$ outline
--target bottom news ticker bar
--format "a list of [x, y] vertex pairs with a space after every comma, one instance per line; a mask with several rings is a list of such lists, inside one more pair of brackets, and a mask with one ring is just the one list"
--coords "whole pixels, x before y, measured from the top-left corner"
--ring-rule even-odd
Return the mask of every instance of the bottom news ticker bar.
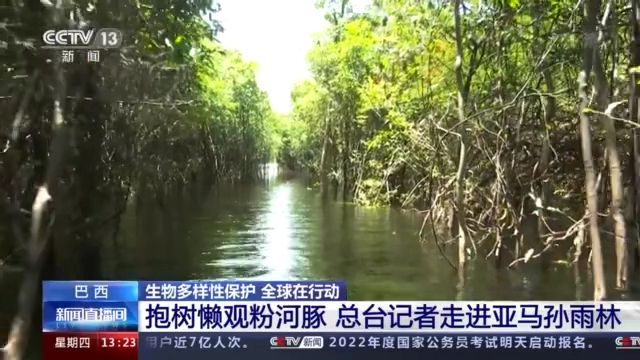
[[500, 334], [492, 333], [441, 333], [437, 334], [419, 333], [216, 333], [153, 333], [139, 332], [139, 360], [202, 360], [216, 358], [234, 358], [270, 360], [301, 359], [309, 360], [396, 359], [400, 356], [405, 360], [423, 360], [430, 355], [454, 360], [458, 357], [462, 360], [484, 355], [491, 356], [493, 360], [555, 359], [582, 355], [604, 358], [613, 356], [617, 359], [636, 359], [640, 352], [638, 333], [509, 333]]
[[110, 360], [114, 359], [125, 360], [138, 360], [138, 332], [42, 332], [42, 360], [57, 360], [61, 359], [70, 360]]

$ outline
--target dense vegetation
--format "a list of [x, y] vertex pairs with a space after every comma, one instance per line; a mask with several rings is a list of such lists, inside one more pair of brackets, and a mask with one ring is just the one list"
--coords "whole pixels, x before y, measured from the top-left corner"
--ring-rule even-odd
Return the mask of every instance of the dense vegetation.
[[[459, 267], [469, 255], [495, 255], [496, 264], [513, 266], [536, 257], [544, 265], [572, 254], [569, 260], [580, 261], [589, 231], [596, 298], [606, 297], [599, 227], [614, 223], [616, 287], [623, 289], [627, 286], [629, 259], [637, 258], [636, 234], [628, 233], [622, 210], [628, 209], [628, 220], [635, 219], [633, 199], [640, 189], [634, 169], [635, 152], [633, 146], [638, 110], [635, 106], [636, 86], [631, 78], [638, 63], [638, 2], [588, 0], [577, 2], [459, 1], [377, 0], [364, 12], [354, 13], [348, 0], [325, 0], [318, 4], [325, 9], [330, 26], [318, 36], [308, 58], [313, 80], [299, 83], [292, 92], [292, 141], [280, 150], [287, 163], [319, 175], [322, 194], [334, 184], [340, 198], [369, 205], [394, 204], [422, 211], [426, 224], [448, 223], [452, 240], [457, 239]], [[625, 183], [629, 202], [623, 202]]]
[[[195, 184], [252, 180], [277, 149], [281, 164], [318, 175], [322, 197], [333, 188], [341, 199], [367, 205], [394, 205], [421, 211], [428, 226], [446, 222], [458, 247], [458, 270], [469, 256], [494, 255], [498, 267], [538, 259], [543, 265], [569, 251], [575, 262], [587, 258], [584, 246], [589, 244], [596, 300], [606, 298], [601, 247], [615, 243], [615, 287], [626, 289], [631, 258], [637, 258], [637, 224], [625, 221], [623, 209], [633, 213], [627, 219], [640, 219], [640, 168], [636, 72], [640, 64], [640, 1], [590, 0], [575, 2], [462, 1], [376, 0], [364, 13], [353, 12], [348, 0], [319, 1], [329, 21], [308, 56], [312, 78], [292, 89], [293, 112], [287, 117], [272, 112], [266, 96], [256, 85], [255, 66], [214, 40], [220, 28], [213, 15], [220, 9], [212, 0], [117, 1], [26, 0], [2, 3], [0, 14], [0, 274], [13, 270], [24, 273], [18, 311], [5, 350], [7, 360], [22, 360], [43, 268], [58, 269], [57, 278], [101, 279], [101, 254], [115, 242], [119, 222], [129, 200], [155, 199], [160, 207], [164, 196]], [[58, 53], [39, 49], [41, 34], [49, 28], [117, 27], [124, 33], [124, 48], [102, 53], [101, 63], [62, 63]], [[600, 225], [614, 224], [615, 241], [600, 243]], [[535, 235], [525, 228], [533, 214]]]
[[[274, 116], [265, 93], [256, 85], [255, 64], [244, 61], [238, 53], [224, 48], [214, 39], [220, 27], [212, 17], [220, 8], [212, 1], [102, 1], [27, 0], [3, 3], [0, 7], [0, 150], [0, 272], [14, 270], [24, 272], [24, 285], [20, 295], [19, 309], [6, 349], [7, 359], [21, 359], [26, 343], [25, 335], [36, 299], [41, 269], [47, 264], [45, 274], [56, 268], [58, 278], [101, 279], [101, 254], [114, 243], [121, 216], [129, 199], [156, 199], [161, 207], [163, 197], [188, 185], [221, 181], [245, 181], [258, 177], [259, 165], [269, 160], [272, 154]], [[119, 28], [124, 36], [124, 46], [119, 51], [103, 51], [99, 64], [83, 62], [81, 50], [75, 54], [75, 63], [62, 63], [59, 51], [39, 49], [42, 35], [47, 29], [84, 28]]]

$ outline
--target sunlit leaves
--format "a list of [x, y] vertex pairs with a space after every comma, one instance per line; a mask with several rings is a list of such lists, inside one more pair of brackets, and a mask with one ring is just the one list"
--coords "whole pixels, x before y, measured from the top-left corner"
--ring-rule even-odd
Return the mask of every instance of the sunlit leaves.
[[[363, 176], [381, 178], [393, 170], [384, 166], [376, 167], [371, 164], [382, 163], [393, 168], [419, 154], [411, 151], [410, 144], [423, 140], [421, 131], [415, 129], [416, 118], [428, 112], [439, 113], [445, 110], [451, 94], [455, 92], [455, 85], [447, 78], [454, 56], [450, 13], [441, 10], [447, 5], [432, 5], [424, 1], [391, 0], [375, 2], [372, 9], [362, 14], [347, 13], [336, 17], [341, 1], [322, 2], [331, 26], [318, 40], [308, 55], [309, 66], [315, 85], [296, 88], [294, 94], [293, 118], [305, 123], [309, 134], [314, 135], [302, 147], [318, 147], [324, 137], [329, 137], [333, 148], [339, 152], [346, 151], [347, 142], [360, 144], [362, 152], [352, 152], [347, 155], [354, 161], [363, 164]], [[346, 154], [334, 155], [336, 159], [343, 159]], [[328, 121], [330, 126], [324, 130]], [[340, 167], [336, 162], [333, 166]]]

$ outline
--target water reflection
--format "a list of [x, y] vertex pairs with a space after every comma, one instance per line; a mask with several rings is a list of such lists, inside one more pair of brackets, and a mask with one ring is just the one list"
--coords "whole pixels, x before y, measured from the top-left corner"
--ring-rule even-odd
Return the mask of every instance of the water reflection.
[[[294, 277], [294, 268], [296, 261], [296, 249], [300, 234], [295, 233], [295, 226], [298, 220], [304, 219], [297, 219], [291, 201], [292, 185], [288, 183], [282, 183], [269, 190], [259, 192], [254, 196], [246, 198], [238, 207], [256, 211], [256, 217], [246, 222], [236, 218], [237, 213], [229, 213], [225, 220], [235, 224], [229, 231], [223, 233], [224, 238], [219, 239], [221, 243], [217, 248], [221, 258], [206, 264], [222, 270], [225, 278], [248, 278], [289, 279]], [[205, 268], [203, 275], [208, 275]]]
[[[421, 245], [417, 238], [422, 220], [413, 214], [389, 209], [362, 208], [336, 202], [322, 202], [316, 191], [299, 181], [276, 178], [277, 168], [271, 166], [264, 171], [272, 176], [260, 184], [236, 186], [221, 186], [204, 192], [199, 189], [191, 189], [161, 202], [142, 202], [131, 207], [124, 218], [115, 250], [105, 254], [105, 278], [118, 279], [319, 279], [346, 279], [350, 299], [357, 300], [589, 300], [592, 295], [591, 279], [585, 266], [556, 266], [544, 272], [534, 261], [515, 270], [496, 270], [491, 262], [482, 258], [468, 262], [465, 271], [455, 271], [441, 255], [432, 238]], [[6, 330], [15, 310], [15, 296], [2, 296], [0, 302], [0, 333]], [[0, 284], [0, 294], [15, 294], [20, 278], [5, 276]], [[449, 258], [455, 259], [455, 246], [447, 249]]]
[[[120, 256], [116, 261], [114, 278], [197, 279], [343, 279], [347, 281], [350, 299], [385, 299], [448, 300], [454, 299], [553, 300], [590, 299], [590, 283], [585, 270], [560, 265], [544, 271], [534, 263], [509, 271], [497, 271], [491, 262], [480, 259], [468, 262], [464, 272], [456, 272], [441, 255], [432, 239], [421, 245], [417, 240], [421, 222], [414, 214], [388, 209], [370, 209], [334, 202], [322, 202], [317, 193], [299, 181], [276, 178], [277, 168], [267, 167], [265, 171], [272, 177], [261, 184], [217, 188], [210, 191], [197, 208], [180, 201], [160, 209], [156, 206], [128, 214], [132, 218], [123, 223]], [[455, 259], [455, 247], [450, 247], [448, 257]]]
[[292, 189], [289, 183], [277, 185], [275, 189], [271, 191], [267, 206], [268, 212], [263, 218], [263, 224], [258, 225], [264, 228], [264, 238], [263, 243], [258, 247], [262, 256], [262, 264], [266, 271], [262, 278], [277, 279], [288, 279], [293, 277], [293, 272], [296, 260], [296, 239], [299, 239], [299, 234], [294, 234], [294, 210], [291, 203], [291, 195]]
[[[298, 181], [275, 178], [277, 168], [266, 168], [271, 178], [259, 184], [236, 186], [221, 186], [205, 192], [193, 189], [160, 203], [153, 201], [140, 203], [127, 211], [114, 252], [105, 253], [105, 278], [118, 279], [341, 279], [346, 280], [350, 299], [359, 300], [395, 299], [414, 300], [557, 300], [590, 299], [592, 295], [591, 279], [585, 265], [575, 266], [556, 265], [545, 271], [534, 262], [513, 270], [496, 270], [491, 262], [482, 258], [468, 262], [465, 271], [456, 272], [441, 255], [432, 238], [421, 245], [417, 238], [422, 220], [413, 214], [389, 209], [364, 208], [336, 202], [322, 202], [317, 191]], [[15, 297], [0, 297], [0, 321], [5, 328], [14, 311]], [[5, 276], [0, 286], [0, 294], [15, 294], [20, 278]], [[455, 246], [446, 250], [450, 259], [455, 259]], [[611, 299], [619, 295], [611, 291]]]

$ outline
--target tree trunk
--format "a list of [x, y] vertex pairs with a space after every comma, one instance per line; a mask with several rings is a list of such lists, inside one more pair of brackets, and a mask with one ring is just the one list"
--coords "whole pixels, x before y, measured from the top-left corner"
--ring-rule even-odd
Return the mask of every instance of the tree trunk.
[[[638, 69], [640, 68], [640, 0], [631, 0], [631, 8], [629, 21], [631, 31], [630, 54], [630, 99], [629, 104], [630, 120], [636, 123], [640, 123], [640, 85], [638, 82], [640, 78]], [[636, 128], [634, 131], [633, 141], [632, 166], [634, 170], [632, 182], [633, 192], [632, 196], [636, 235], [636, 244], [634, 253], [635, 267], [635, 271], [640, 271], [640, 128]]]
[[321, 196], [323, 199], [327, 196], [329, 184], [328, 175], [328, 168], [331, 161], [330, 158], [331, 158], [330, 151], [331, 153], [330, 135], [329, 131], [330, 127], [330, 120], [327, 114], [325, 118], [324, 131], [324, 135], [323, 144], [320, 162], [319, 176], [320, 178], [320, 188]]
[[[545, 247], [547, 228], [545, 220], [546, 213], [545, 209], [549, 206], [549, 201], [552, 193], [549, 183], [547, 173], [552, 153], [548, 127], [552, 123], [556, 110], [556, 104], [554, 96], [555, 90], [554, 81], [551, 70], [548, 66], [548, 62], [545, 58], [545, 50], [543, 44], [540, 40], [540, 28], [534, 27], [534, 36], [536, 56], [537, 57], [542, 57], [542, 74], [546, 90], [547, 96], [541, 96], [543, 115], [541, 118], [540, 130], [544, 135], [540, 152], [539, 164], [535, 172], [535, 176], [538, 180], [539, 192], [542, 208], [537, 209], [538, 213], [538, 235], [540, 239], [538, 251], [542, 251]], [[536, 3], [533, 7], [533, 19], [542, 19], [543, 11], [540, 4]], [[547, 269], [549, 260], [544, 254], [541, 258], [542, 267]], [[534, 58], [534, 64], [540, 60]]]
[[[616, 287], [620, 289], [625, 288], [627, 283], [627, 259], [626, 236], [626, 227], [624, 218], [621, 211], [623, 190], [619, 152], [618, 154], [617, 147], [616, 131], [614, 123], [611, 117], [606, 115], [598, 115], [605, 128], [606, 144], [609, 166], [611, 199], [610, 210], [612, 218], [615, 224], [616, 264]], [[609, 105], [608, 92], [608, 85], [601, 58], [597, 38], [595, 44], [592, 45], [593, 62], [593, 67], [595, 78], [595, 97], [600, 111], [605, 111]], [[601, 6], [601, 0], [591, 0], [587, 5], [587, 18], [596, 18]], [[611, 12], [616, 12], [613, 8]]]
[[456, 48], [456, 59], [454, 65], [457, 89], [458, 115], [460, 125], [460, 146], [458, 170], [456, 175], [455, 196], [455, 204], [457, 209], [458, 233], [458, 259], [460, 267], [464, 266], [466, 254], [466, 244], [469, 234], [466, 223], [464, 198], [465, 188], [466, 163], [467, 147], [467, 139], [465, 119], [465, 102], [467, 94], [464, 87], [462, 71], [463, 61], [462, 32], [461, 27], [460, 10], [462, 6], [461, 0], [453, 0], [453, 11], [455, 32]]
[[585, 5], [584, 38], [583, 68], [579, 75], [578, 79], [580, 99], [580, 122], [579, 129], [581, 136], [581, 143], [585, 173], [585, 190], [587, 198], [587, 203], [589, 215], [589, 226], [592, 245], [592, 257], [594, 289], [594, 301], [602, 300], [606, 298], [606, 289], [603, 266], [603, 262], [598, 225], [597, 200], [597, 195], [595, 187], [595, 173], [593, 161], [589, 117], [586, 112], [589, 102], [587, 91], [588, 87], [588, 80], [592, 69], [596, 32], [596, 14], [592, 11], [587, 10], [593, 7], [593, 2], [598, 0], [588, 0]]

